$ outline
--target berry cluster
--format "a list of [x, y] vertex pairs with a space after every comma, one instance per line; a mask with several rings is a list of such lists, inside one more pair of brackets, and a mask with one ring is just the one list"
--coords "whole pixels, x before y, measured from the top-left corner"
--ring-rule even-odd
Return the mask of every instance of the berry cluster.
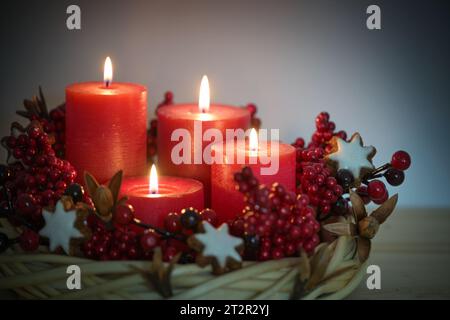
[[316, 118], [316, 130], [313, 134], [310, 143], [305, 148], [305, 140], [298, 137], [293, 145], [296, 149], [296, 172], [297, 194], [308, 197], [311, 205], [318, 209], [318, 214], [322, 217], [326, 216], [333, 212], [339, 211], [347, 206], [346, 200], [341, 197], [344, 192], [343, 186], [331, 175], [331, 171], [326, 166], [324, 157], [330, 150], [329, 142], [334, 135], [346, 140], [347, 135], [345, 131], [334, 132], [336, 127], [334, 122], [330, 121], [328, 113], [322, 112]]
[[30, 100], [24, 100], [25, 111], [21, 110], [17, 111], [17, 114], [28, 119], [32, 122], [37, 122], [42, 127], [44, 132], [47, 133], [53, 142], [52, 146], [57, 156], [62, 159], [65, 157], [65, 104], [60, 105], [49, 112], [47, 106], [44, 96], [40, 87], [39, 88], [39, 96], [35, 96]]
[[406, 152], [401, 150], [396, 152], [392, 155], [391, 162], [384, 165], [374, 170], [370, 174], [363, 178], [363, 183], [357, 190], [358, 193], [362, 198], [366, 204], [372, 201], [376, 204], [382, 204], [388, 199], [389, 193], [384, 182], [378, 179], [384, 177], [390, 186], [398, 186], [402, 184], [405, 178], [404, 172], [411, 166], [411, 160], [410, 155]]
[[311, 142], [308, 146], [309, 148], [314, 147], [320, 147], [325, 149], [325, 153], [329, 153], [331, 148], [328, 144], [333, 137], [336, 136], [344, 140], [348, 139], [347, 138], [347, 133], [342, 130], [335, 133], [336, 126], [334, 122], [330, 121], [329, 113], [325, 112], [321, 112], [315, 119], [316, 129], [311, 138]]
[[[138, 221], [134, 218], [134, 210], [132, 206], [128, 204], [120, 204], [115, 209], [113, 215], [113, 220], [114, 228], [110, 229], [106, 228], [104, 223], [94, 215], [90, 215], [88, 219], [88, 224], [92, 232], [92, 237], [82, 245], [82, 251], [88, 258], [104, 260], [133, 259], [151, 259], [153, 252], [156, 247], [161, 247], [164, 261], [169, 261], [177, 254], [181, 252], [182, 256], [181, 262], [192, 262], [195, 254], [185, 243], [186, 237], [196, 231], [198, 226], [201, 221], [207, 221], [214, 225], [218, 223], [215, 212], [210, 209], [205, 209], [200, 212], [193, 208], [182, 209], [181, 213], [169, 213], [165, 219], [165, 231], [142, 223]], [[134, 231], [137, 227], [144, 228], [146, 231], [138, 233]]]
[[315, 211], [309, 204], [308, 196], [301, 196], [297, 197], [294, 193], [286, 191], [282, 185], [274, 183], [270, 188], [260, 184], [249, 167], [245, 167], [242, 171], [235, 174], [234, 178], [238, 185], [239, 191], [245, 195], [246, 207], [242, 215], [237, 217], [231, 224], [231, 234], [244, 238], [245, 248], [245, 255], [247, 259], [267, 260], [272, 259], [277, 259], [298, 254], [300, 248], [311, 253], [320, 242], [318, 234], [320, 225], [315, 218]]
[[41, 209], [45, 206], [50, 206], [54, 205], [64, 192], [67, 186], [73, 182], [76, 176], [76, 172], [70, 163], [57, 157], [52, 147], [48, 134], [44, 132], [42, 128], [34, 123], [31, 123], [25, 132], [17, 136], [12, 135], [4, 138], [5, 144], [8, 150], [16, 160], [3, 170], [8, 171], [5, 186], [10, 194], [15, 206], [16, 213], [21, 215], [31, 222], [36, 226], [41, 226], [42, 222]]
[[[154, 162], [154, 157], [156, 156], [157, 152], [157, 119], [156, 118], [152, 119], [151, 119], [149, 124], [149, 128], [147, 132], [147, 157], [149, 162], [152, 163]], [[167, 91], [164, 95], [164, 100], [158, 104], [156, 110], [161, 107], [166, 105], [170, 105], [173, 104], [173, 94], [171, 91]]]
[[59, 158], [64, 159], [65, 157], [65, 105], [63, 104], [52, 110], [49, 114], [49, 119], [36, 119], [40, 121], [40, 122], [45, 132], [50, 135], [53, 135], [55, 139], [55, 143], [52, 146], [56, 154]]
[[85, 256], [91, 259], [108, 260], [131, 259], [133, 260], [138, 259], [143, 255], [139, 245], [138, 238], [136, 233], [127, 228], [111, 230], [106, 228], [104, 223], [94, 215], [89, 215], [88, 220], [88, 225], [92, 232], [92, 235], [89, 240], [85, 241], [82, 246], [82, 250]]

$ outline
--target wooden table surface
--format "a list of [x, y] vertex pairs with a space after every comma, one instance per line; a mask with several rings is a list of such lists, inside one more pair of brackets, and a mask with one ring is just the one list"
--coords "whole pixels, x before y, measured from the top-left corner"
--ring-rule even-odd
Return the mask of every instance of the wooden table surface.
[[372, 242], [373, 248], [368, 264], [378, 265], [381, 269], [381, 290], [368, 290], [365, 279], [361, 284], [348, 298], [353, 299], [450, 299], [450, 209], [397, 209], [393, 214], [380, 228], [379, 232]]

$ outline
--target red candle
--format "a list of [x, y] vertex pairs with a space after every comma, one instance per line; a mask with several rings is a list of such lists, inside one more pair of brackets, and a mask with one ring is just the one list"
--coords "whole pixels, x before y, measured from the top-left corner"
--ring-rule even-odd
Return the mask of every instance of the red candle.
[[112, 83], [112, 67], [108, 56], [105, 65], [105, 82], [90, 82], [73, 84], [66, 88], [66, 150], [67, 159], [78, 170], [78, 181], [80, 182], [84, 171], [88, 171], [96, 177], [100, 183], [106, 182], [119, 170], [123, 170], [125, 176], [135, 176], [144, 174], [146, 169], [146, 153], [147, 91], [145, 87], [141, 85], [128, 83]]
[[129, 197], [128, 203], [134, 207], [136, 218], [147, 224], [162, 228], [164, 227], [164, 219], [169, 212], [179, 212], [183, 209], [189, 207], [193, 207], [201, 211], [204, 207], [204, 196], [202, 183], [197, 180], [177, 177], [163, 176], [158, 177], [153, 164], [150, 176], [134, 177], [126, 178], [123, 180], [120, 193]]
[[[275, 182], [282, 184], [289, 192], [295, 192], [295, 176], [296, 154], [295, 148], [290, 145], [277, 142], [278, 146], [278, 170], [272, 174], [261, 173], [261, 169], [271, 167], [266, 162], [261, 160], [263, 155], [267, 155], [269, 160], [271, 156], [276, 157], [276, 150], [274, 142], [260, 143], [259, 146], [257, 142], [256, 131], [252, 130], [255, 134], [250, 136], [250, 141], [231, 145], [227, 145], [223, 152], [224, 160], [222, 164], [214, 163], [211, 168], [211, 180], [212, 208], [216, 211], [219, 223], [226, 222], [233, 219], [237, 215], [241, 213], [244, 208], [244, 203], [243, 194], [236, 189], [236, 184], [234, 180], [234, 173], [238, 172], [245, 166], [249, 166], [260, 183], [269, 186]], [[239, 157], [245, 158], [245, 163], [238, 161]]]
[[[209, 100], [209, 85], [206, 76], [204, 76], [200, 90], [199, 104], [170, 105], [161, 107], [157, 110], [158, 124], [158, 134], [157, 138], [158, 152], [158, 163], [162, 173], [167, 175], [187, 177], [196, 179], [200, 181], [204, 184], [205, 192], [205, 205], [210, 206], [210, 191], [211, 169], [209, 164], [205, 163], [202, 156], [205, 149], [212, 141], [203, 141], [203, 135], [206, 130], [213, 128], [219, 130], [225, 140], [226, 129], [248, 129], [250, 126], [250, 114], [248, 109], [225, 105], [210, 105]], [[180, 140], [171, 141], [172, 135], [176, 129], [185, 129], [189, 134], [191, 138], [189, 142], [189, 147], [190, 163], [175, 163], [171, 157], [172, 151], [176, 145], [180, 143]]]

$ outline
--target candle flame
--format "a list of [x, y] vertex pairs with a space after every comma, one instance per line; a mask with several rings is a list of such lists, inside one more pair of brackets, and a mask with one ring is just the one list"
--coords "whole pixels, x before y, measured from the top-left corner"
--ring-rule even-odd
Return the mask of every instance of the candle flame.
[[208, 112], [210, 107], [210, 91], [208, 78], [205, 74], [202, 78], [200, 87], [199, 98], [199, 102], [198, 107], [199, 105], [199, 110], [204, 113]]
[[109, 56], [105, 59], [104, 68], [104, 83], [107, 88], [110, 84], [111, 84], [113, 76], [113, 72], [112, 63], [110, 58]]
[[158, 177], [156, 168], [154, 164], [153, 164], [150, 171], [149, 180], [149, 193], [152, 194], [157, 194], [158, 192]]
[[258, 136], [257, 132], [255, 128], [252, 128], [250, 132], [249, 143], [250, 156], [251, 155], [253, 156], [257, 155], [258, 147]]

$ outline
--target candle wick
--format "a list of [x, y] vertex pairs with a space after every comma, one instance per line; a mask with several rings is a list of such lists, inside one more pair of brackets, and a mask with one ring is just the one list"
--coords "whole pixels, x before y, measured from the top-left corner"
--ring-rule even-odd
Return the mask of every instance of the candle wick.
[[105, 82], [105, 87], [108, 88], [110, 84], [110, 82], [111, 81], [107, 80]]

